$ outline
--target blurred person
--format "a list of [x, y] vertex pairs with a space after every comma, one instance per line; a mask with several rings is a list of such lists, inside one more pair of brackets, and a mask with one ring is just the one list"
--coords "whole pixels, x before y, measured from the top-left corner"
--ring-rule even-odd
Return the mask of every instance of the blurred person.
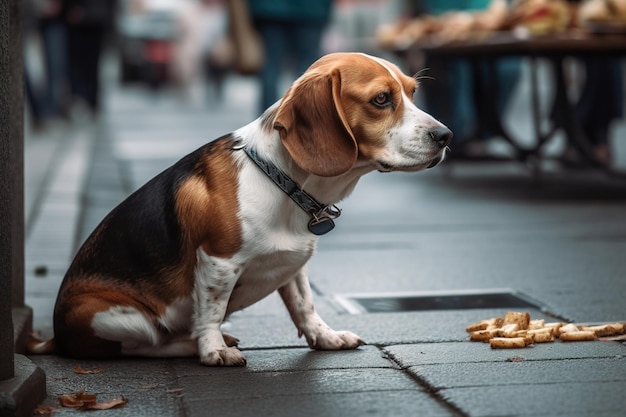
[[99, 72], [101, 55], [104, 47], [105, 37], [112, 24], [113, 18], [115, 13], [116, 1], [112, 0], [63, 0], [63, 6], [67, 27], [68, 68], [71, 91], [73, 95], [84, 99], [93, 115], [98, 114], [100, 107], [100, 91]]
[[24, 1], [23, 8], [23, 19], [22, 24], [23, 36], [24, 72], [23, 70], [24, 81], [25, 103], [28, 112], [29, 122], [35, 130], [39, 130], [43, 128], [43, 95], [40, 90], [36, 74], [36, 65], [33, 66], [31, 57], [33, 54], [33, 45], [37, 45], [37, 11], [33, 0]]
[[259, 114], [275, 103], [281, 95], [279, 88], [280, 78], [287, 64], [293, 64], [293, 70], [298, 77], [315, 61], [322, 55], [321, 48], [322, 37], [325, 29], [329, 22], [332, 8], [332, 0], [249, 0], [249, 8], [253, 22], [261, 37], [265, 48], [265, 63], [259, 74], [261, 85], [261, 96], [259, 106]]
[[[430, 72], [436, 79], [423, 84], [426, 100], [425, 104], [429, 113], [440, 115], [441, 119], [454, 133], [454, 138], [451, 146], [453, 151], [449, 154], [451, 158], [475, 157], [482, 157], [489, 156], [486, 141], [493, 132], [478, 131], [480, 126], [477, 119], [474, 85], [474, 77], [480, 77], [481, 84], [488, 85], [495, 81], [491, 79], [489, 68], [485, 65], [481, 65], [476, 73], [473, 69], [469, 61], [460, 58], [446, 61], [446, 65], [438, 67], [433, 65]], [[497, 95], [496, 100], [500, 121], [521, 73], [521, 60], [517, 58], [501, 58], [496, 61], [494, 69]], [[437, 15], [454, 10], [464, 11], [481, 10], [485, 9], [489, 6], [490, 0], [419, 0], [411, 7], [419, 12], [425, 12], [433, 15]], [[427, 68], [432, 63], [426, 63]]]
[[[228, 65], [228, 57], [222, 59], [223, 53], [229, 54], [227, 49], [224, 53], [222, 43], [225, 42], [227, 32], [228, 18], [226, 8], [223, 0], [192, 0], [185, 3], [181, 8], [178, 15], [179, 29], [174, 48], [174, 58], [172, 62], [172, 70], [175, 81], [182, 90], [184, 97], [189, 100], [196, 101], [195, 95], [200, 91], [196, 87], [204, 72], [206, 65], [218, 67], [224, 67]], [[218, 85], [216, 89], [219, 93], [221, 85]], [[216, 76], [223, 75], [219, 72]]]
[[68, 79], [67, 66], [66, 30], [62, 5], [62, 0], [34, 0], [35, 12], [38, 19], [38, 27], [43, 46], [46, 81], [42, 107], [43, 116], [47, 118], [66, 117]]

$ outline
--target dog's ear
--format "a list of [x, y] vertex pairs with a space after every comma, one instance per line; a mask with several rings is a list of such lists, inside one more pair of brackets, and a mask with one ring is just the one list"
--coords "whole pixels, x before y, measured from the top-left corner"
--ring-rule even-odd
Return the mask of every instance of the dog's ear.
[[310, 173], [326, 177], [336, 176], [344, 173], [352, 168], [357, 159], [358, 151], [356, 140], [346, 120], [344, 109], [340, 100], [341, 78], [338, 69], [329, 73], [320, 71], [306, 74], [293, 85], [280, 103], [274, 122], [274, 128], [278, 130], [284, 145], [298, 166]]

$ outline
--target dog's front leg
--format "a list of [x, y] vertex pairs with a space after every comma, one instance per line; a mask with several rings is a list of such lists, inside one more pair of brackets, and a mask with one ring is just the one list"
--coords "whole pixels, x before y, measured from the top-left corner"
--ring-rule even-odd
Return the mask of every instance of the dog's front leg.
[[315, 311], [312, 293], [306, 272], [304, 266], [292, 280], [278, 290], [281, 297], [289, 312], [291, 317], [299, 332], [299, 336], [305, 335], [308, 344], [312, 349], [323, 350], [355, 349], [361, 345], [365, 344], [360, 337], [353, 333], [348, 331], [335, 331], [327, 325]]
[[234, 287], [241, 273], [242, 267], [226, 259], [208, 256], [202, 249], [198, 249], [197, 264], [195, 272], [194, 301], [194, 315], [193, 319], [194, 331], [194, 337], [197, 337], [200, 359], [203, 364], [210, 366], [244, 366], [247, 362], [240, 351], [230, 343], [226, 343], [222, 334], [220, 327], [224, 320], [229, 300]]

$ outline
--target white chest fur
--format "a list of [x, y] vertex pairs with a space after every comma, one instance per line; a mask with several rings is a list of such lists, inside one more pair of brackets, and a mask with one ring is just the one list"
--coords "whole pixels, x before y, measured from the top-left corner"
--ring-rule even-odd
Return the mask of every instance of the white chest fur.
[[[199, 252], [196, 278], [221, 275], [217, 270], [230, 271], [237, 271], [236, 275], [228, 273], [233, 292], [229, 298], [226, 314], [248, 307], [284, 285], [298, 273], [314, 253], [317, 237], [308, 231], [307, 226], [309, 215], [303, 211], [256, 166], [249, 160], [241, 164], [238, 195], [240, 206], [239, 216], [242, 228], [242, 239], [244, 243], [239, 252], [229, 260], [207, 259], [206, 254]], [[245, 159], [248, 157], [242, 152], [239, 156]]]

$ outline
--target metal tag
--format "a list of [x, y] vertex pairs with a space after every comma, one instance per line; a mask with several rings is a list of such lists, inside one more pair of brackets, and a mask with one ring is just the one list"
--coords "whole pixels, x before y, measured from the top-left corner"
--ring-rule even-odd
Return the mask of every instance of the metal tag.
[[308, 224], [308, 228], [310, 232], [316, 235], [323, 235], [329, 232], [334, 229], [335, 225], [334, 221], [330, 217], [325, 217], [317, 218], [313, 217]]

